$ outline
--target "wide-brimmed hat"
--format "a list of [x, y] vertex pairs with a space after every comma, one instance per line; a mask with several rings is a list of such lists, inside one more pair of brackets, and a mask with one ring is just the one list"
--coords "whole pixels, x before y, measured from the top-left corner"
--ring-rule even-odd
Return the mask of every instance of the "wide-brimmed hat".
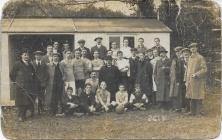
[[198, 43], [190, 43], [192, 44], [188, 45], [188, 48], [197, 47]]
[[160, 48], [159, 53], [166, 52], [164, 53], [168, 53], [168, 51], [166, 49], [162, 48]]
[[174, 48], [174, 51], [177, 52], [181, 51], [183, 48], [182, 46], [178, 46]]
[[97, 37], [93, 40], [96, 41], [98, 39], [102, 40], [104, 38], [100, 37]]
[[80, 39], [79, 41], [78, 39], [78, 43], [85, 43], [85, 40], [84, 39]]
[[41, 51], [36, 51], [32, 54], [37, 55], [43, 55], [43, 52]]

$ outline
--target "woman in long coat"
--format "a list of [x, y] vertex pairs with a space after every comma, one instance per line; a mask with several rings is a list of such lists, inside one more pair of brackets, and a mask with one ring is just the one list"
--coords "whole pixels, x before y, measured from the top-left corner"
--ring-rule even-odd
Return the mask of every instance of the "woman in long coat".
[[145, 59], [145, 57], [143, 53], [139, 53], [139, 59], [137, 63], [137, 70], [136, 79], [136, 83], [140, 85], [141, 91], [146, 94], [150, 101], [151, 101], [152, 91], [153, 85], [152, 81], [152, 77], [153, 71], [151, 63]]
[[157, 86], [157, 91], [156, 98], [157, 102], [159, 102], [161, 106], [164, 105], [165, 107], [164, 103], [166, 103], [170, 101], [169, 95], [170, 79], [170, 75], [169, 77], [170, 71], [170, 67], [171, 63], [170, 59], [166, 56], [167, 51], [164, 49], [165, 50], [160, 50], [160, 53], [161, 59], [157, 61], [154, 73], [154, 79]]
[[[33, 95], [35, 95], [34, 85], [35, 79], [34, 69], [29, 60], [29, 53], [25, 51], [21, 54], [22, 59], [20, 61], [16, 62], [11, 72], [10, 73], [10, 77], [13, 83], [14, 81], [16, 88], [15, 100], [15, 104], [18, 109], [18, 121], [24, 121], [26, 113], [26, 111], [30, 108], [32, 108], [34, 103], [33, 99]], [[35, 110], [30, 110], [33, 111]]]
[[59, 58], [59, 54], [58, 53], [54, 53], [56, 54], [53, 54], [53, 62], [48, 64], [48, 68], [49, 78], [48, 84], [46, 90], [45, 100], [46, 106], [47, 106], [51, 114], [54, 115], [59, 112], [58, 108], [60, 103], [61, 103], [63, 91], [64, 89], [64, 85], [62, 73], [61, 71], [59, 61], [58, 63]]

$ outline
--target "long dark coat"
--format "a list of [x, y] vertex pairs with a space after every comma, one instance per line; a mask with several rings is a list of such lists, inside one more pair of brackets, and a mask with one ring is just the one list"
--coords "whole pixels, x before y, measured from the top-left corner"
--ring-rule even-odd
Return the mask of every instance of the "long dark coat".
[[157, 101], [170, 101], [169, 93], [170, 83], [170, 70], [171, 62], [169, 58], [167, 58], [164, 60], [161, 59], [157, 61], [154, 73], [154, 79], [157, 86], [157, 90], [156, 97]]
[[118, 87], [120, 80], [120, 73], [119, 69], [115, 66], [112, 65], [111, 67], [103, 66], [100, 71], [99, 74], [99, 82], [105, 81], [107, 85], [107, 89], [111, 94], [111, 99], [113, 100], [115, 99], [115, 95], [118, 89]]
[[137, 70], [136, 79], [136, 83], [140, 84], [141, 90], [144, 94], [145, 92], [147, 96], [153, 95], [152, 94], [152, 90], [153, 86], [152, 79], [153, 69], [151, 63], [148, 61], [144, 60], [142, 61], [138, 61], [137, 64]]
[[10, 77], [13, 83], [14, 81], [16, 85], [15, 101], [15, 105], [17, 106], [26, 105], [30, 105], [33, 103], [32, 96], [35, 95], [35, 87], [34, 89], [35, 81], [35, 75], [33, 66], [29, 63], [29, 65], [24, 64], [22, 61], [18, 61], [20, 62], [16, 62], [11, 72], [10, 73]]
[[99, 58], [103, 60], [106, 58], [107, 50], [107, 48], [106, 47], [102, 45], [99, 49], [97, 46], [92, 47], [91, 50], [91, 55], [93, 56], [95, 50], [96, 52], [96, 49], [99, 53]]
[[61, 100], [64, 88], [63, 77], [62, 78], [62, 73], [60, 69], [59, 64], [57, 65], [50, 63], [46, 66], [48, 67], [47, 69], [49, 74], [49, 78], [46, 90], [45, 102], [48, 107], [52, 107], [52, 106], [54, 107], [55, 103], [56, 105], [58, 101]]
[[129, 91], [131, 94], [134, 90], [136, 80], [137, 68], [137, 64], [138, 60], [137, 56], [134, 60], [131, 56], [129, 59], [130, 66], [130, 70], [129, 85]]
[[181, 94], [182, 94], [182, 90], [184, 83], [184, 73], [185, 69], [184, 68], [184, 64], [182, 60], [183, 59], [174, 58], [172, 61], [172, 63], [170, 69], [170, 97], [175, 97], [179, 96], [182, 97]]

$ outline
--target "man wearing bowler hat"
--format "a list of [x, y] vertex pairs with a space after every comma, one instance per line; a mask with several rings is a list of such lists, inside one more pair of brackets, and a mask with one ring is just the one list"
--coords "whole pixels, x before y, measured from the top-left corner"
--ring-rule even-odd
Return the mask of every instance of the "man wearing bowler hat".
[[42, 61], [43, 52], [41, 51], [36, 51], [32, 54], [34, 54], [35, 58], [32, 62], [33, 66], [35, 70], [36, 78], [36, 83], [35, 83], [36, 85], [38, 105], [38, 112], [40, 115], [41, 111], [43, 111], [44, 95], [48, 80], [49, 76], [47, 69], [47, 65], [44, 63]]
[[95, 46], [91, 48], [91, 55], [93, 55], [95, 50], [97, 50], [98, 51], [100, 55], [100, 59], [104, 60], [105, 59], [107, 55], [106, 56], [107, 52], [107, 48], [106, 47], [102, 45], [102, 40], [103, 38], [102, 37], [98, 37], [93, 40], [96, 41], [96, 45]]
[[186, 97], [190, 99], [191, 99], [191, 104], [190, 108], [191, 112], [187, 114], [192, 115], [200, 115], [201, 113], [202, 102], [205, 97], [206, 83], [206, 75], [207, 69], [206, 62], [203, 56], [198, 53], [198, 50], [197, 43], [192, 43], [187, 47], [189, 47], [191, 52], [191, 56], [189, 57], [187, 70], [186, 81]]
[[85, 47], [85, 40], [84, 39], [80, 39], [79, 41], [78, 39], [79, 48], [75, 49], [81, 52], [84, 50], [86, 51], [86, 55], [85, 53], [86, 56], [85, 57], [89, 59], [91, 59], [91, 54], [89, 48]]

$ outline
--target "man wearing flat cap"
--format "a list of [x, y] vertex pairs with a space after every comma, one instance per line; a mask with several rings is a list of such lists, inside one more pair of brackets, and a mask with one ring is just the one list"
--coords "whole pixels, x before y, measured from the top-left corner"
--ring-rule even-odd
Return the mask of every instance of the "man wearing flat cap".
[[86, 56], [85, 57], [89, 59], [93, 58], [91, 57], [91, 53], [89, 48], [85, 47], [85, 40], [84, 39], [80, 39], [79, 41], [78, 39], [79, 48], [75, 49], [79, 51], [80, 51], [81, 54], [83, 50], [86, 50], [86, 55], [85, 53]]
[[35, 83], [37, 87], [36, 89], [37, 91], [38, 109], [38, 112], [39, 114], [43, 111], [44, 95], [46, 88], [49, 76], [47, 68], [47, 65], [43, 62], [42, 61], [43, 52], [41, 51], [36, 51], [33, 53], [35, 58], [32, 62], [33, 66], [35, 70], [36, 78], [36, 83]]
[[91, 55], [93, 56], [95, 50], [97, 50], [98, 51], [100, 55], [99, 58], [103, 60], [106, 58], [107, 54], [107, 48], [106, 47], [102, 45], [102, 39], [104, 38], [100, 37], [98, 37], [93, 40], [96, 41], [96, 45], [95, 46], [91, 48]]
[[18, 121], [22, 122], [23, 121], [26, 119], [26, 114], [27, 110], [31, 108], [33, 110], [31, 110], [33, 113], [34, 109], [32, 108], [34, 104], [33, 97], [35, 91], [33, 90], [34, 88], [35, 76], [35, 72], [33, 67], [31, 63], [30, 62], [29, 52], [26, 50], [22, 50], [20, 55], [21, 59], [17, 62], [14, 65], [11, 72], [10, 73], [10, 77], [11, 81], [15, 84], [16, 91], [15, 98], [15, 106], [19, 109], [17, 110], [18, 116]]
[[137, 66], [138, 60], [139, 58], [137, 56], [137, 49], [135, 48], [131, 48], [131, 57], [129, 58], [130, 68], [129, 73], [130, 71], [129, 82], [129, 92], [132, 93], [134, 92], [136, 82]]
[[49, 75], [49, 79], [47, 85], [46, 91], [45, 100], [46, 105], [49, 110], [49, 113], [52, 115], [57, 115], [55, 114], [59, 112], [59, 104], [61, 103], [61, 99], [63, 91], [63, 89], [64, 85], [62, 72], [60, 66], [59, 60], [60, 54], [58, 53], [53, 53], [53, 58], [52, 62], [47, 64], [47, 67]]
[[158, 107], [162, 108], [163, 109], [169, 109], [170, 98], [169, 95], [170, 79], [170, 75], [169, 77], [170, 71], [171, 61], [166, 55], [168, 51], [163, 48], [160, 48], [159, 51], [161, 59], [157, 61], [156, 64], [154, 72], [154, 80], [157, 86], [156, 98], [157, 104], [158, 102]]
[[173, 111], [177, 112], [182, 110], [183, 106], [182, 107], [183, 100], [182, 89], [184, 86], [185, 85], [183, 80], [184, 78], [184, 65], [181, 56], [181, 50], [184, 48], [180, 46], [176, 46], [178, 47], [174, 48], [175, 53], [175, 57], [173, 58], [172, 63], [170, 69], [170, 95], [172, 103], [172, 111]]
[[207, 69], [206, 62], [203, 56], [198, 53], [198, 50], [197, 43], [191, 43], [188, 47], [190, 48], [191, 54], [191, 55], [188, 61], [188, 65], [186, 79], [186, 98], [191, 99], [191, 104], [190, 108], [191, 112], [188, 114], [193, 115], [200, 115], [201, 113], [202, 102], [205, 97], [206, 85], [206, 75]]

